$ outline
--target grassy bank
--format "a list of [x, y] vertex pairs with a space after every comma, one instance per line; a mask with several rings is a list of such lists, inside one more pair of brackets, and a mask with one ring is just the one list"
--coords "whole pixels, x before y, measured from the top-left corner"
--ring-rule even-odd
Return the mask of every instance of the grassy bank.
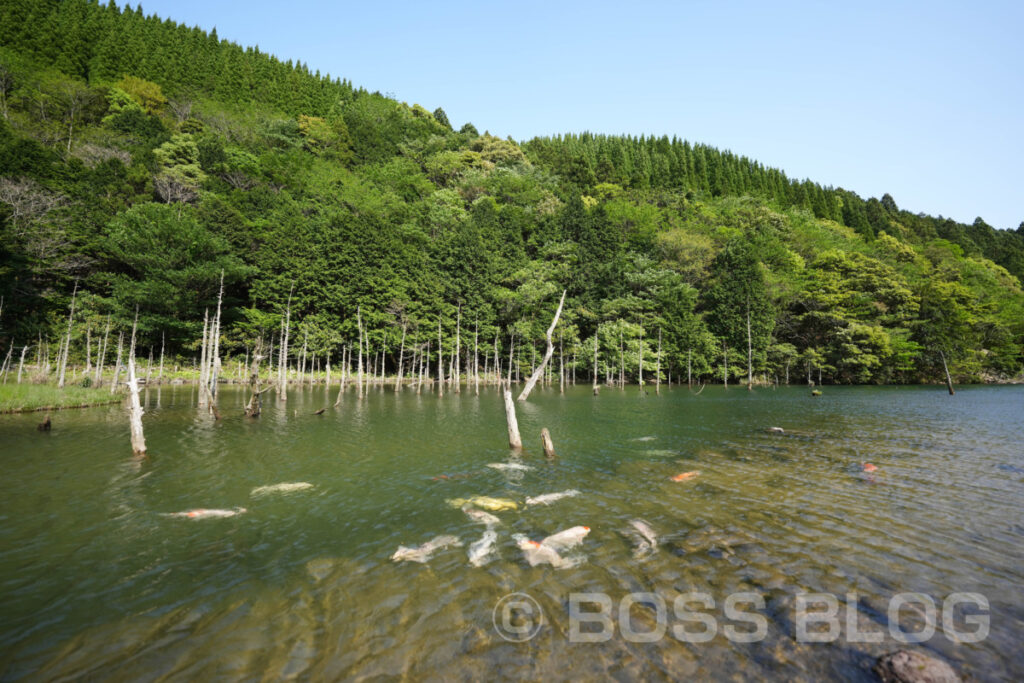
[[23, 384], [0, 385], [0, 413], [29, 412], [43, 410], [54, 410], [115, 403], [121, 400], [121, 396], [117, 394], [111, 395], [109, 388], [94, 389], [77, 386], [67, 386], [61, 389], [51, 385]]

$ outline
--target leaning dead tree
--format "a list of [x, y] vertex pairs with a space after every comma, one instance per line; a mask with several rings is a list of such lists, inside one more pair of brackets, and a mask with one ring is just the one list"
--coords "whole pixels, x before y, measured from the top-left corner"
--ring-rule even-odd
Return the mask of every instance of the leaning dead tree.
[[146, 446], [143, 431], [142, 420], [143, 410], [140, 402], [138, 385], [135, 366], [135, 346], [138, 310], [133, 325], [131, 343], [128, 360], [129, 415], [131, 444], [135, 454], [146, 454]]
[[518, 401], [525, 401], [533, 389], [536, 383], [541, 377], [547, 364], [550, 360], [554, 352], [554, 348], [552, 336], [559, 319], [563, 307], [566, 294], [564, 289], [554, 317], [551, 324], [547, 330], [546, 335], [547, 348], [541, 363], [534, 371], [528, 380], [523, 390], [517, 398]]

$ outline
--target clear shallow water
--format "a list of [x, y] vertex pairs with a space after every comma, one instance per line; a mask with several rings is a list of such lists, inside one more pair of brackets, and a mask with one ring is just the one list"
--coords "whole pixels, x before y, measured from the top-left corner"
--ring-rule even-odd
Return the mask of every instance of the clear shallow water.
[[[132, 459], [124, 410], [116, 406], [55, 413], [52, 433], [35, 431], [40, 415], [0, 416], [0, 677], [10, 679], [208, 677], [329, 679], [376, 676], [561, 679], [595, 676], [663, 678], [687, 676], [820, 680], [824, 677], [868, 680], [875, 655], [900, 647], [888, 633], [887, 602], [897, 592], [918, 591], [941, 601], [952, 592], [980, 592], [990, 600], [990, 636], [981, 643], [953, 643], [940, 633], [920, 646], [980, 680], [1020, 679], [1024, 671], [1019, 645], [1024, 629], [1024, 443], [1024, 387], [966, 387], [950, 398], [939, 388], [826, 387], [824, 397], [812, 400], [806, 387], [749, 392], [709, 387], [698, 397], [680, 388], [640, 397], [637, 390], [538, 390], [518, 412], [531, 472], [503, 473], [485, 465], [509, 460], [501, 397], [494, 389], [443, 396], [375, 389], [360, 403], [350, 389], [336, 410], [322, 387], [292, 391], [286, 406], [269, 399], [259, 421], [241, 418], [242, 392], [223, 389], [221, 423], [199, 414], [188, 386], [148, 391], [145, 424], [149, 458]], [[734, 591], [762, 594], [769, 633], [759, 644], [733, 644], [721, 634], [706, 644], [682, 643], [669, 635], [654, 643], [629, 643], [620, 633], [602, 644], [570, 643], [567, 604], [572, 592], [607, 592], [617, 609], [622, 596], [639, 591], [657, 593], [669, 604], [684, 591], [706, 591], [718, 602], [708, 613], [727, 625], [720, 604]], [[800, 644], [795, 638], [794, 599], [800, 592], [856, 593], [859, 628], [885, 633], [883, 643]], [[479, 569], [468, 565], [467, 548], [484, 531], [445, 499], [483, 495], [522, 499], [569, 488], [583, 495], [540, 507], [498, 513], [498, 559]], [[578, 523], [593, 528], [580, 550], [587, 561], [576, 568], [529, 567], [510, 535], [516, 532], [536, 539]], [[515, 590], [531, 595], [545, 615], [538, 635], [527, 643], [506, 643], [491, 624], [495, 602]], [[398, 545], [418, 545], [439, 534], [457, 534], [466, 546], [439, 551], [426, 565], [388, 561]], [[659, 533], [661, 542], [653, 556], [637, 561], [625, 529], [640, 517]], [[191, 508], [248, 508], [237, 517], [199, 521], [162, 516]], [[252, 488], [282, 482], [311, 482], [313, 490], [253, 498]], [[540, 453], [540, 427], [550, 428], [560, 458], [549, 464]], [[631, 625], [642, 632], [653, 625], [653, 608], [639, 604], [631, 612]], [[699, 469], [697, 480], [675, 484], [672, 474]], [[871, 481], [860, 469], [864, 460], [879, 466]], [[786, 435], [764, 433], [768, 426], [784, 426]]]

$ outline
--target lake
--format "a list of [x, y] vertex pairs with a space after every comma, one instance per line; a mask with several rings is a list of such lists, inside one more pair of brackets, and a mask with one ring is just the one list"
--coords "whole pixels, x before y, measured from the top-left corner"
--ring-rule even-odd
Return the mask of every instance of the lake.
[[[125, 409], [115, 406], [56, 412], [51, 433], [35, 431], [42, 414], [0, 416], [0, 601], [0, 677], [7, 679], [211, 679], [390, 677], [465, 679], [699, 678], [874, 680], [870, 668], [878, 655], [906, 646], [939, 656], [963, 674], [987, 681], [1024, 677], [1024, 438], [1024, 386], [964, 386], [952, 398], [940, 387], [824, 387], [824, 397], [812, 398], [808, 387], [706, 389], [698, 396], [683, 388], [605, 388], [595, 398], [588, 387], [539, 388], [518, 409], [525, 450], [521, 458], [509, 453], [501, 395], [495, 388], [436, 395], [374, 387], [361, 402], [350, 387], [338, 408], [323, 386], [291, 390], [284, 404], [269, 393], [260, 419], [242, 418], [243, 390], [222, 388], [219, 423], [195, 409], [195, 387], [153, 387], [145, 391], [147, 458], [132, 458]], [[475, 496], [510, 499], [518, 509], [497, 511], [495, 557], [481, 567], [470, 566], [467, 551], [486, 529], [445, 501]], [[513, 533], [537, 540], [577, 524], [591, 529], [563, 568], [527, 563]], [[814, 592], [837, 596], [840, 635], [831, 642], [805, 642], [798, 602]], [[894, 595], [920, 592], [935, 603], [936, 634], [918, 645], [901, 646], [899, 634], [928, 628], [926, 600], [889, 613]], [[426, 563], [390, 561], [398, 546], [416, 546], [440, 535], [455, 535], [463, 545], [439, 549]], [[680, 595], [710, 595], [700, 623], [674, 608]], [[190, 519], [168, 513], [238, 507], [247, 512], [226, 518]], [[653, 550], [639, 551], [633, 520], [643, 520], [657, 536]], [[580, 493], [545, 505], [525, 505], [525, 498], [568, 490]], [[559, 458], [549, 462], [540, 449], [540, 428], [550, 429]], [[989, 605], [946, 605], [950, 594], [981, 594]], [[308, 481], [309, 489], [253, 494], [255, 487]], [[512, 592], [525, 594], [533, 606], [506, 610], [498, 601]], [[988, 636], [976, 643], [968, 635], [981, 614], [989, 624]], [[710, 630], [717, 630], [708, 643], [674, 635]], [[851, 642], [849, 626], [882, 642]], [[761, 599], [728, 605], [741, 592]], [[512, 462], [526, 468], [487, 467]], [[700, 472], [685, 482], [672, 476]]]

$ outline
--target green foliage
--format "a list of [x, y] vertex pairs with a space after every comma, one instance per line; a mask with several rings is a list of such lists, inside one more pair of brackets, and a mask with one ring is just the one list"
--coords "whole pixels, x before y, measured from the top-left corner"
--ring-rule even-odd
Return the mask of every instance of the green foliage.
[[891, 196], [863, 199], [851, 191], [796, 180], [750, 159], [675, 138], [572, 135], [516, 143], [464, 125], [456, 133], [444, 111], [400, 102], [184, 26], [109, 4], [0, 0], [0, 25], [0, 293], [5, 299], [0, 344], [60, 336], [77, 278], [83, 323], [110, 316], [124, 328], [138, 311], [146, 344], [166, 335], [169, 352], [194, 348], [204, 310], [214, 304], [222, 270], [226, 286], [225, 344], [269, 343], [290, 295], [294, 328], [319, 356], [353, 343], [358, 305], [375, 349], [387, 343], [390, 367], [404, 327], [408, 348], [436, 341], [439, 318], [448, 354], [458, 311], [484, 334], [507, 360], [511, 335], [528, 372], [563, 288], [569, 291], [557, 334], [583, 374], [591, 371], [596, 348], [600, 375], [636, 377], [641, 355], [646, 378], [654, 372], [657, 337], [661, 338], [663, 376], [709, 378], [746, 376], [748, 313], [755, 371], [832, 382], [905, 382], [936, 379], [940, 351], [959, 378], [1013, 376], [1024, 367], [1024, 230], [997, 231], [980, 219], [968, 225], [902, 210]]

